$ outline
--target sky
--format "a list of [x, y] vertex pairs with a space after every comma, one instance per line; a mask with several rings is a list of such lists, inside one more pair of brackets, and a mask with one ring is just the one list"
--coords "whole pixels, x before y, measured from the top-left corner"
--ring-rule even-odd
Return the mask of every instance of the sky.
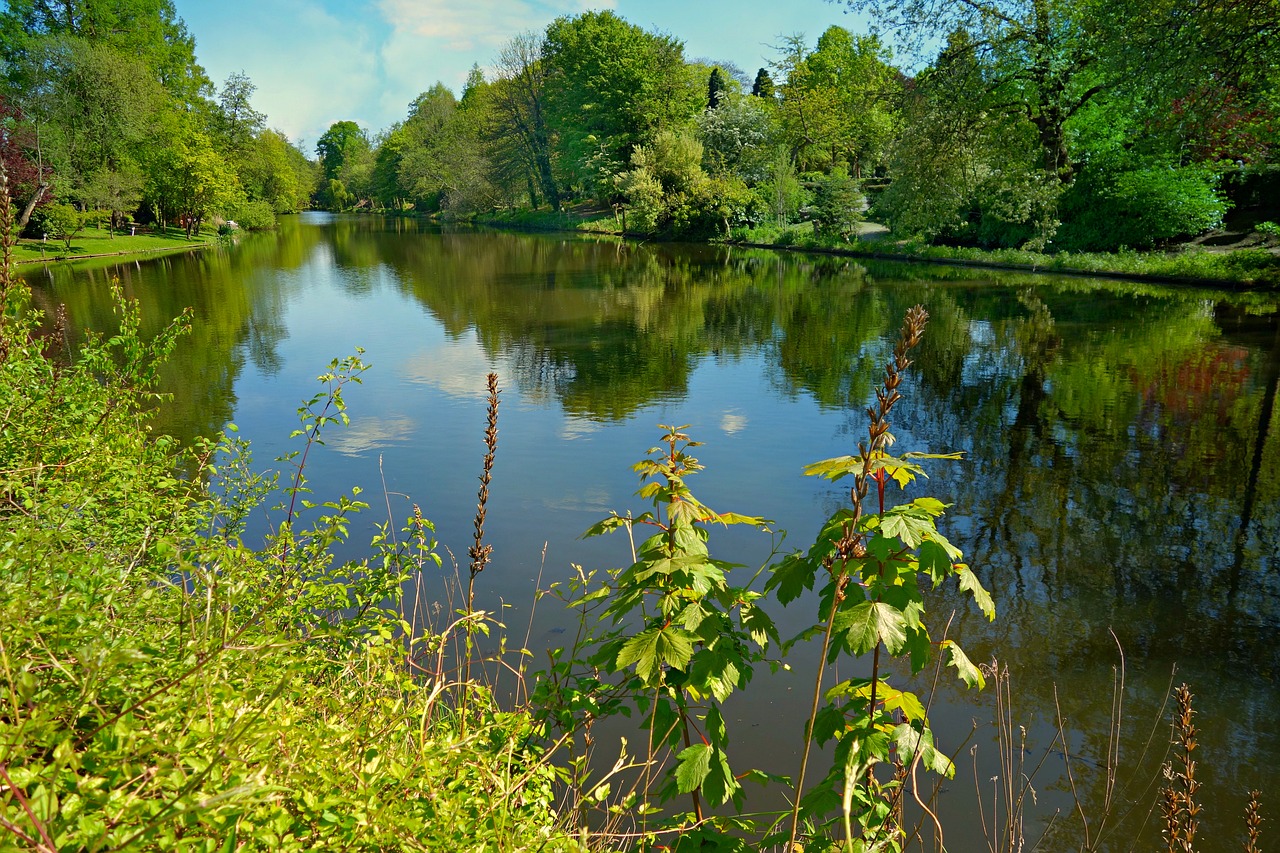
[[267, 115], [267, 125], [281, 131], [313, 157], [315, 141], [334, 121], [355, 120], [372, 135], [405, 117], [410, 101], [439, 80], [459, 95], [473, 64], [489, 69], [504, 43], [525, 31], [540, 32], [557, 17], [606, 8], [641, 28], [665, 32], [684, 42], [686, 58], [732, 62], [750, 75], [780, 56], [774, 48], [786, 35], [803, 34], [811, 46], [831, 24], [866, 33], [864, 19], [846, 13], [843, 5], [822, 0], [175, 0], [175, 8], [196, 40], [196, 57], [217, 87], [236, 71], [246, 73], [257, 87], [252, 106]]

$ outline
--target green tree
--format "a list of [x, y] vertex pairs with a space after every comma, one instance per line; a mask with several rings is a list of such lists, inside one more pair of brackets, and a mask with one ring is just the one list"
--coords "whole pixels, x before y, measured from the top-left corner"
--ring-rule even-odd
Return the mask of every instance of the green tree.
[[159, 114], [167, 107], [167, 99], [159, 83], [150, 79], [142, 62], [102, 44], [70, 36], [54, 36], [37, 41], [21, 60], [23, 66], [18, 72], [26, 87], [22, 96], [25, 110], [39, 129], [41, 156], [53, 169], [57, 194], [65, 198], [80, 202], [86, 184], [101, 170], [118, 171], [136, 163]]
[[135, 86], [142, 77], [159, 83], [177, 103], [193, 107], [206, 98], [211, 90], [207, 75], [195, 61], [194, 41], [177, 15], [172, 0], [61, 0], [55, 3], [44, 0], [8, 0], [0, 14], [0, 57], [8, 63], [11, 82], [16, 69], [18, 75], [32, 52], [41, 50], [41, 43], [49, 39], [68, 38], [107, 49], [141, 64], [146, 70], [141, 76], [116, 78], [117, 87], [124, 88], [123, 81]]
[[217, 140], [225, 152], [237, 161], [244, 156], [253, 139], [264, 130], [266, 116], [252, 108], [251, 98], [257, 87], [244, 72], [233, 72], [228, 77], [218, 95], [217, 110], [213, 122]]
[[497, 60], [498, 76], [492, 88], [490, 122], [486, 135], [495, 154], [495, 163], [508, 180], [523, 178], [529, 185], [530, 203], [536, 208], [539, 194], [556, 210], [560, 210], [560, 192], [554, 175], [551, 136], [547, 122], [547, 66], [543, 58], [543, 41], [531, 32], [513, 38], [504, 46]]
[[987, 60], [983, 88], [996, 96], [989, 103], [1008, 113], [1027, 117], [1036, 129], [1042, 170], [1065, 184], [1071, 180], [1074, 164], [1070, 150], [1067, 122], [1110, 84], [1093, 74], [1100, 57], [1099, 12], [1105, 5], [1085, 0], [843, 0], [854, 11], [868, 14], [911, 49], [959, 30], [972, 34], [974, 50]]
[[775, 90], [774, 82], [767, 68], [761, 67], [758, 71], [751, 90], [751, 95], [762, 98], [770, 99], [774, 98]]
[[1036, 129], [1027, 117], [1001, 109], [997, 94], [986, 89], [990, 69], [965, 31], [953, 32], [933, 67], [918, 74], [911, 95], [905, 100], [902, 129], [892, 147], [889, 170], [894, 179], [877, 201], [876, 214], [901, 233], [998, 246], [1046, 245], [1056, 228], [1057, 177], [1042, 171]]
[[82, 191], [82, 199], [90, 209], [107, 211], [112, 234], [125, 226], [131, 213], [136, 210], [143, 197], [145, 177], [136, 165], [130, 164], [119, 170], [104, 169], [94, 173]]
[[49, 232], [54, 238], [63, 242], [68, 253], [72, 250], [72, 242], [84, 229], [86, 225], [86, 217], [71, 205], [64, 203], [57, 203], [49, 206], [45, 214], [45, 222]]
[[769, 173], [773, 142], [779, 135], [774, 116], [767, 103], [748, 96], [726, 94], [717, 108], [704, 113], [697, 118], [699, 137], [704, 149], [704, 166], [711, 174], [734, 174], [751, 185], [765, 180]]
[[890, 63], [891, 56], [875, 36], [855, 36], [839, 26], [832, 26], [819, 38], [815, 51], [807, 51], [801, 36], [792, 37], [780, 66], [786, 74], [781, 101], [781, 121], [801, 167], [830, 169], [843, 160], [859, 177], [864, 169], [873, 170], [886, 162], [887, 146], [895, 128], [901, 93], [900, 75]]
[[306, 206], [316, 182], [315, 167], [296, 146], [278, 131], [266, 129], [249, 140], [242, 157], [234, 163], [241, 185], [250, 201], [266, 201], [277, 214], [298, 211]]
[[711, 69], [708, 79], [707, 110], [715, 110], [720, 106], [726, 94], [727, 82], [724, 74], [718, 66]]
[[316, 152], [319, 158], [324, 179], [339, 178], [341, 171], [364, 152], [369, 149], [369, 140], [363, 129], [353, 121], [340, 121], [332, 124], [316, 142]]
[[161, 221], [179, 219], [188, 238], [199, 231], [205, 219], [213, 213], [226, 212], [242, 195], [235, 173], [214, 147], [206, 134], [176, 125], [169, 127], [157, 141], [149, 162], [147, 196], [161, 213]]
[[548, 27], [542, 55], [547, 65], [548, 112], [558, 130], [562, 164], [580, 184], [591, 185], [601, 173], [610, 173], [626, 162], [635, 146], [655, 137], [658, 132], [685, 124], [705, 106], [704, 78], [694, 79], [685, 66], [682, 42], [670, 36], [647, 32], [606, 10], [559, 18]]

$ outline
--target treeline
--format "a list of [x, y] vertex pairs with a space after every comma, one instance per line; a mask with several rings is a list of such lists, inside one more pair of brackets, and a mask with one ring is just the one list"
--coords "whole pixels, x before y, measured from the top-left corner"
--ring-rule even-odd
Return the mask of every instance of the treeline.
[[624, 231], [684, 239], [741, 238], [784, 243], [802, 233], [847, 240], [866, 211], [901, 234], [940, 243], [1055, 251], [1146, 247], [1220, 226], [1229, 207], [1229, 184], [1237, 197], [1280, 195], [1280, 6], [1273, 0], [1154, 0], [846, 0], [884, 35], [857, 34], [833, 25], [813, 43], [800, 35], [783, 37], [775, 61], [751, 75], [731, 63], [688, 58], [678, 37], [642, 29], [607, 11], [566, 16], [508, 42], [487, 72], [475, 67], [459, 96], [439, 82], [412, 101], [405, 119], [373, 135], [350, 120], [334, 123], [320, 139], [312, 162], [250, 105], [255, 85], [241, 73], [215, 87], [195, 60], [194, 42], [168, 0], [71, 0], [65, 3], [12, 0], [0, 14], [0, 145], [22, 221], [92, 210], [118, 227], [130, 219], [183, 223], [192, 230], [217, 215], [251, 226], [271, 224], [272, 215], [312, 205], [332, 210], [375, 209], [465, 217], [493, 211], [556, 210], [585, 203], [613, 212]]
[[11, 0], [0, 13], [0, 146], [21, 228], [52, 234], [90, 216], [118, 230], [131, 222], [181, 224], [190, 236], [216, 216], [234, 219], [247, 227], [270, 227], [276, 214], [307, 207], [315, 186], [315, 165], [282, 134], [266, 126], [265, 116], [250, 106], [255, 86], [244, 74], [234, 74], [216, 88], [196, 60], [194, 40], [168, 0], [73, 0], [57, 3]]
[[[735, 234], [777, 237], [797, 222], [837, 238], [849, 235], [869, 196], [873, 214], [900, 233], [948, 243], [1040, 249], [1107, 249], [1148, 246], [1220, 225], [1229, 206], [1225, 183], [1274, 183], [1280, 125], [1277, 121], [1279, 8], [1273, 0], [1133, 3], [1066, 0], [850, 0], [886, 37], [831, 27], [813, 45], [801, 36], [784, 38], [777, 60], [751, 77], [729, 63], [687, 58], [679, 39], [632, 25], [607, 10], [559, 18], [543, 32], [517, 36], [496, 56], [491, 74], [474, 69], [459, 98], [439, 83], [414, 101], [405, 120], [371, 138], [352, 122], [335, 123], [318, 146], [325, 176], [318, 201], [335, 210], [357, 205], [464, 215], [501, 208], [553, 208], [586, 201], [613, 207], [627, 230], [688, 239]], [[887, 44], [890, 37], [917, 70], [897, 60]]]

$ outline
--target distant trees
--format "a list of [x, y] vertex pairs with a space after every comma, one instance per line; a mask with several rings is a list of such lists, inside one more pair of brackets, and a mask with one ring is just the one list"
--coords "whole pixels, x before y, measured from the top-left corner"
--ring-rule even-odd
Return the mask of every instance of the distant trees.
[[315, 183], [310, 164], [282, 135], [266, 129], [264, 116], [252, 108], [253, 84], [245, 74], [232, 74], [218, 93], [195, 60], [194, 42], [169, 0], [69, 0], [51, 4], [40, 0], [10, 0], [0, 11], [0, 100], [8, 164], [15, 147], [35, 171], [18, 171], [23, 224], [40, 215], [37, 205], [57, 200], [82, 212], [93, 211], [119, 229], [134, 215], [169, 221], [181, 218], [191, 232], [214, 215], [231, 215], [251, 202], [281, 213], [305, 205]]

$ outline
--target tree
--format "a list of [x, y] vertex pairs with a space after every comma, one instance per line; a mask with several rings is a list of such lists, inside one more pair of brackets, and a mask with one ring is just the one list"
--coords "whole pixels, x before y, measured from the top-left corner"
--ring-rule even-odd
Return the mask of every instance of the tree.
[[157, 139], [150, 160], [146, 195], [161, 213], [161, 221], [177, 218], [184, 228], [187, 238], [198, 232], [205, 218], [213, 213], [224, 212], [243, 197], [235, 173], [215, 149], [207, 135], [176, 122], [164, 129]]
[[900, 74], [889, 64], [891, 56], [875, 36], [855, 36], [837, 25], [825, 30], [812, 53], [806, 49], [801, 35], [788, 38], [788, 50], [779, 67], [787, 74], [781, 90], [781, 121], [800, 164], [829, 170], [843, 160], [860, 176], [864, 168], [873, 169], [884, 163], [889, 140], [894, 132], [901, 91]]
[[[209, 95], [211, 87], [203, 69], [195, 61], [194, 42], [170, 0], [8, 0], [0, 16], [0, 58], [9, 64], [11, 81], [13, 70], [21, 68], [29, 54], [48, 39], [70, 38], [105, 49], [141, 64], [146, 70], [142, 77], [158, 83], [178, 103], [192, 107]], [[135, 85], [139, 77], [118, 78]]]
[[990, 70], [983, 82], [987, 92], [995, 96], [989, 104], [1008, 113], [1026, 116], [1036, 128], [1042, 169], [1062, 183], [1070, 183], [1074, 166], [1069, 147], [1067, 123], [1077, 112], [1111, 84], [1092, 73], [1098, 64], [1101, 30], [1098, 11], [1106, 5], [1085, 0], [843, 0], [852, 10], [867, 13], [900, 39], [908, 50], [917, 50], [924, 44], [960, 30], [972, 35], [974, 49]]
[[752, 184], [765, 180], [770, 172], [773, 141], [779, 134], [773, 115], [767, 104], [759, 99], [741, 95], [726, 95], [716, 109], [707, 111], [697, 118], [697, 125], [704, 152], [703, 166], [712, 174], [733, 174]]
[[775, 90], [774, 82], [767, 68], [761, 67], [758, 71], [751, 90], [751, 95], [762, 98], [770, 99], [774, 98]]
[[725, 95], [727, 84], [725, 77], [719, 66], [712, 68], [708, 80], [708, 99], [707, 110], [714, 110], [720, 106]]
[[1035, 126], [1024, 116], [1002, 110], [985, 83], [990, 72], [965, 31], [955, 31], [933, 66], [918, 75], [904, 106], [902, 130], [894, 142], [889, 165], [893, 181], [877, 201], [876, 212], [896, 230], [925, 237], [1000, 246], [1046, 245], [1056, 226], [1056, 201], [1060, 186], [1057, 177], [1042, 172]]
[[547, 70], [549, 112], [560, 132], [560, 152], [578, 180], [588, 184], [626, 163], [634, 146], [654, 138], [658, 132], [684, 124], [705, 107], [703, 81], [692, 78], [685, 67], [682, 42], [670, 36], [647, 32], [606, 10], [559, 18], [548, 27], [543, 52]]
[[486, 135], [497, 154], [500, 162], [506, 163], [505, 173], [510, 179], [521, 173], [530, 183], [530, 203], [536, 207], [538, 190], [555, 211], [560, 209], [560, 193], [553, 171], [551, 135], [548, 129], [546, 95], [547, 67], [543, 57], [543, 41], [530, 32], [514, 38], [504, 46], [497, 60], [498, 77], [493, 86], [491, 98], [491, 119]]
[[267, 202], [277, 214], [296, 211], [305, 207], [316, 183], [315, 166], [280, 132], [268, 129], [262, 131], [249, 141], [241, 158], [234, 165], [248, 200]]
[[51, 182], [50, 170], [44, 165], [37, 130], [26, 118], [20, 108], [0, 94], [0, 160], [3, 164], [7, 177], [10, 196], [19, 202], [20, 208], [15, 224], [18, 232], [25, 228], [33, 212], [38, 205], [48, 201]]
[[318, 140], [316, 144], [316, 152], [319, 157], [324, 179], [338, 179], [342, 169], [370, 148], [369, 141], [364, 131], [354, 121], [340, 121], [332, 124]]
[[143, 63], [102, 44], [68, 36], [40, 39], [22, 59], [22, 67], [13, 71], [25, 84], [22, 94], [24, 111], [39, 129], [41, 156], [52, 168], [61, 197], [77, 201], [95, 173], [102, 170], [119, 171], [137, 162], [145, 140], [156, 124], [156, 117], [167, 107], [167, 99], [160, 85], [149, 77]]
[[109, 214], [109, 229], [112, 235], [125, 226], [130, 214], [136, 210], [143, 197], [145, 178], [137, 167], [131, 164], [119, 170], [103, 169], [93, 175], [82, 191], [82, 199], [89, 209], [105, 211]]
[[62, 241], [68, 253], [72, 250], [72, 243], [77, 236], [82, 233], [86, 225], [86, 220], [83, 214], [72, 206], [64, 203], [49, 205], [45, 218], [46, 226], [54, 238]]
[[214, 117], [215, 130], [224, 151], [237, 159], [244, 155], [253, 138], [263, 131], [266, 115], [253, 109], [250, 101], [256, 87], [248, 76], [241, 72], [233, 72], [228, 77], [219, 93], [217, 103], [218, 109]]

